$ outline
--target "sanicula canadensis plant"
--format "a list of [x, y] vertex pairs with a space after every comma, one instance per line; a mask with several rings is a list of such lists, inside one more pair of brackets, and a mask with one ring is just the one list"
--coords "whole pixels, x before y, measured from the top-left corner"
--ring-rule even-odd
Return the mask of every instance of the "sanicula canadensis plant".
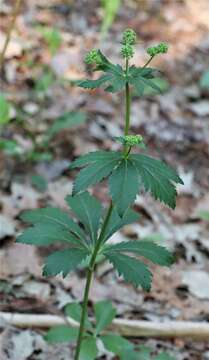
[[[122, 146], [121, 151], [95, 151], [82, 156], [71, 164], [70, 169], [82, 168], [75, 179], [72, 194], [66, 197], [67, 203], [78, 219], [79, 223], [73, 219], [65, 212], [57, 208], [50, 207], [28, 211], [22, 215], [22, 220], [33, 225], [24, 231], [18, 238], [17, 242], [42, 246], [51, 245], [56, 241], [60, 241], [68, 245], [64, 250], [56, 251], [47, 257], [43, 271], [44, 276], [55, 276], [61, 273], [64, 277], [82, 263], [86, 265], [86, 282], [82, 306], [78, 320], [80, 324], [77, 336], [77, 342], [74, 359], [78, 360], [88, 343], [96, 349], [96, 336], [90, 338], [87, 324], [87, 308], [90, 288], [97, 260], [102, 256], [106, 258], [126, 281], [137, 287], [141, 286], [145, 291], [149, 291], [151, 287], [152, 275], [147, 264], [140, 258], [144, 258], [155, 264], [163, 266], [170, 266], [173, 261], [173, 256], [167, 249], [151, 241], [126, 241], [116, 244], [107, 243], [112, 235], [124, 226], [138, 220], [138, 214], [131, 208], [138, 194], [143, 190], [149, 193], [156, 199], [175, 209], [177, 191], [174, 185], [183, 182], [175, 171], [163, 162], [139, 152], [132, 151], [136, 147], [145, 148], [142, 135], [129, 135], [131, 100], [131, 89], [141, 97], [146, 86], [159, 90], [153, 80], [157, 70], [147, 66], [156, 55], [166, 53], [168, 48], [166, 44], [162, 43], [147, 50], [150, 57], [144, 66], [138, 67], [129, 63], [134, 54], [134, 46], [136, 42], [136, 33], [131, 29], [127, 29], [123, 34], [121, 52], [125, 62], [125, 67], [113, 63], [98, 49], [91, 50], [85, 57], [85, 62], [95, 71], [99, 71], [103, 74], [95, 80], [83, 80], [78, 82], [78, 86], [88, 89], [103, 87], [105, 91], [112, 93], [125, 91], [125, 113], [124, 136], [115, 138]], [[111, 198], [108, 209], [104, 210], [100, 202], [86, 190], [90, 187], [106, 178], [108, 178], [109, 193]], [[92, 358], [96, 358], [96, 351]]]

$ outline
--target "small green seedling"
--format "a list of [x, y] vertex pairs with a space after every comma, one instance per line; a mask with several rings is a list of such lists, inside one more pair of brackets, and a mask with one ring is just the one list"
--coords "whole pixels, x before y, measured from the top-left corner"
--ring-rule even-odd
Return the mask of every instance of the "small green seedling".
[[62, 42], [62, 37], [60, 32], [56, 27], [38, 26], [38, 29], [41, 33], [43, 37], [46, 42], [48, 47], [51, 54], [51, 55], [55, 55], [60, 47]]
[[[36, 137], [27, 128], [27, 123], [26, 123], [22, 113], [21, 116], [22, 116], [21, 120], [23, 124], [22, 127], [26, 124], [25, 131], [31, 139], [32, 143], [32, 147], [29, 151], [25, 152], [21, 148], [16, 141], [4, 139], [0, 139], [0, 147], [3, 151], [9, 155], [21, 157], [23, 159], [34, 162], [44, 161], [48, 162], [53, 159], [53, 154], [50, 150], [50, 141], [57, 135], [62, 131], [71, 128], [81, 125], [85, 123], [87, 119], [86, 113], [79, 111], [72, 111], [66, 112], [54, 119], [53, 123], [48, 128], [43, 136], [41, 141], [37, 142]], [[39, 188], [38, 182], [35, 177], [34, 182], [32, 181], [37, 188]]]
[[[9, 123], [11, 119], [11, 114], [10, 116], [11, 110], [11, 106], [9, 102], [5, 99], [5, 96], [0, 94], [0, 135], [5, 126]], [[0, 139], [0, 150], [3, 150], [6, 154], [11, 155], [17, 155], [20, 153], [20, 149], [15, 141], [7, 139], [4, 139], [3, 137], [1, 138]]]
[[47, 130], [46, 134], [46, 138], [49, 140], [59, 133], [60, 132], [66, 129], [74, 127], [80, 125], [84, 124], [86, 120], [86, 113], [82, 112], [78, 112], [73, 111], [75, 112], [66, 112], [57, 118], [53, 123]]
[[[156, 55], [167, 52], [167, 45], [163, 44], [148, 49], [149, 59], [142, 68], [129, 64], [134, 52], [134, 46], [136, 42], [136, 33], [130, 28], [123, 33], [121, 54], [125, 61], [125, 68], [118, 64], [114, 64], [98, 49], [90, 50], [84, 61], [97, 72], [102, 72], [102, 75], [95, 80], [90, 79], [79, 81], [78, 85], [83, 88], [92, 89], [103, 87], [105, 91], [110, 93], [125, 92], [125, 113], [124, 136], [118, 140], [122, 141], [120, 151], [95, 151], [82, 156], [74, 161], [71, 165], [70, 169], [82, 168], [75, 180], [72, 194], [67, 196], [66, 202], [78, 220], [59, 208], [50, 207], [28, 211], [22, 215], [22, 220], [32, 225], [19, 236], [16, 242], [44, 246], [53, 244], [57, 241], [65, 244], [65, 249], [56, 251], [47, 257], [43, 270], [44, 276], [55, 276], [60, 273], [65, 277], [71, 271], [82, 265], [87, 263], [86, 282], [82, 306], [82, 310], [79, 320], [79, 329], [77, 334], [77, 342], [74, 359], [77, 360], [81, 359], [81, 351], [90, 347], [88, 341], [93, 341], [86, 338], [86, 323], [89, 292], [97, 260], [102, 256], [113, 265], [118, 274], [122, 276], [124, 280], [147, 291], [151, 290], [152, 274], [146, 261], [163, 266], [170, 266], [174, 260], [172, 254], [165, 248], [152, 241], [124, 241], [117, 244], [112, 244], [108, 241], [111, 236], [127, 224], [138, 221], [139, 216], [132, 208], [138, 193], [148, 192], [155, 198], [173, 209], [175, 208], [177, 194], [175, 184], [183, 183], [176, 171], [165, 163], [141, 152], [139, 145], [143, 142], [141, 135], [133, 135], [129, 134], [131, 116], [131, 90], [137, 92], [139, 96], [143, 96], [145, 87], [149, 87], [159, 91], [158, 86], [153, 82], [157, 70], [147, 66]], [[100, 201], [86, 190], [104, 179], [108, 179], [109, 194], [111, 198], [108, 208], [104, 209]]]
[[6, 124], [10, 121], [10, 105], [3, 95], [0, 95], [0, 127]]
[[44, 66], [43, 69], [41, 76], [36, 80], [35, 85], [35, 90], [39, 97], [44, 97], [52, 85], [55, 83], [56, 79], [54, 74], [51, 69], [47, 66]]
[[2, 139], [0, 139], [0, 150], [1, 150], [5, 151], [3, 152], [11, 156], [19, 156], [21, 154], [21, 150], [16, 141], [12, 140]]
[[199, 211], [198, 216], [203, 220], [209, 221], [209, 211], [207, 211], [201, 210], [203, 211]]

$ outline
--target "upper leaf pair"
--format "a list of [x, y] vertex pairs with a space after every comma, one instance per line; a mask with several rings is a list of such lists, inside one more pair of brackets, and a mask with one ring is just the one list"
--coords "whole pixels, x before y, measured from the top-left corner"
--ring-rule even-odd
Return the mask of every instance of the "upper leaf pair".
[[150, 191], [153, 197], [163, 202], [171, 208], [175, 208], [176, 198], [177, 193], [176, 192], [175, 183], [182, 183], [182, 181], [174, 170], [161, 161], [145, 155], [139, 154], [132, 154], [125, 158], [123, 153], [110, 151], [111, 152], [97, 151], [85, 155], [76, 160], [71, 164], [71, 168], [84, 167], [80, 172], [77, 177], [74, 184], [73, 193], [76, 194], [95, 184], [105, 178], [110, 176], [109, 181], [110, 194], [120, 216], [122, 216], [127, 208], [133, 203], [139, 190], [143, 187], [145, 191]]
[[127, 82], [131, 85], [133, 86], [134, 92], [137, 95], [142, 96], [145, 92], [145, 90], [152, 89], [154, 89], [157, 93], [161, 93], [161, 88], [151, 79], [155, 79], [156, 74], [160, 72], [153, 68], [143, 67], [137, 67], [133, 65], [129, 69], [129, 71], [127, 77]]
[[97, 65], [94, 71], [103, 71], [104, 75], [100, 76], [98, 79], [94, 80], [89, 79], [85, 80], [78, 81], [77, 85], [83, 88], [95, 89], [103, 86], [105, 91], [113, 93], [122, 91], [125, 87], [127, 83], [132, 86], [133, 86], [135, 93], [141, 96], [144, 93], [145, 87], [150, 87], [154, 89], [158, 92], [161, 92], [161, 90], [152, 80], [155, 76], [156, 70], [152, 68], [147, 68], [131, 66], [126, 72], [119, 64], [115, 65], [108, 60], [102, 53], [100, 50], [92, 50], [96, 52], [94, 56], [97, 56], [96, 63]]

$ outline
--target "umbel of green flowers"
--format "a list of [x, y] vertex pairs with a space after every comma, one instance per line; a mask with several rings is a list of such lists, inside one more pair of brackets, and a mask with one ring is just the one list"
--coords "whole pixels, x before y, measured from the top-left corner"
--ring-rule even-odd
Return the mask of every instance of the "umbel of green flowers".
[[100, 55], [98, 49], [93, 49], [88, 53], [87, 54], [85, 58], [85, 63], [90, 65], [91, 64], [96, 64], [98, 65], [102, 63], [102, 60]]
[[[42, 246], [47, 246], [59, 242], [64, 244], [64, 249], [55, 251], [46, 258], [43, 273], [46, 276], [66, 275], [81, 265], [86, 268], [86, 280], [82, 308], [73, 305], [75, 320], [80, 323], [79, 330], [65, 326], [55, 331], [59, 339], [71, 340], [77, 338], [77, 344], [75, 350], [75, 360], [83, 360], [88, 349], [92, 349], [91, 360], [96, 359], [98, 354], [97, 341], [99, 330], [94, 331], [87, 317], [89, 292], [96, 264], [102, 258], [111, 263], [116, 271], [126, 281], [137, 287], [141, 286], [144, 291], [151, 291], [152, 274], [146, 261], [163, 266], [170, 266], [174, 260], [172, 254], [164, 247], [152, 241], [128, 239], [117, 244], [113, 244], [108, 240], [125, 225], [138, 221], [139, 214], [132, 209], [137, 195], [148, 192], [155, 199], [174, 209], [176, 205], [176, 184], [183, 183], [175, 170], [162, 161], [154, 158], [143, 152], [145, 148], [142, 135], [130, 135], [131, 115], [131, 96], [133, 92], [142, 98], [147, 87], [153, 88], [156, 92], [160, 91], [154, 80], [156, 76], [156, 69], [148, 66], [154, 56], [167, 52], [167, 45], [162, 43], [147, 50], [150, 57], [146, 63], [140, 67], [128, 63], [134, 52], [134, 46], [136, 42], [136, 33], [128, 28], [123, 34], [122, 39], [121, 56], [125, 58], [124, 65], [112, 63], [99, 49], [93, 49], [85, 57], [86, 64], [93, 65], [93, 70], [101, 73], [97, 79], [86, 79], [78, 82], [78, 86], [88, 89], [103, 88], [105, 92], [114, 93], [124, 92], [125, 113], [124, 118], [124, 135], [115, 139], [120, 145], [120, 149], [116, 151], [99, 150], [85, 154], [72, 162], [70, 169], [82, 168], [75, 179], [72, 193], [66, 197], [66, 202], [75, 216], [58, 208], [50, 207], [28, 211], [22, 215], [23, 221], [32, 225], [25, 230], [18, 238], [17, 242]], [[89, 193], [88, 189], [106, 178], [110, 196], [109, 206], [105, 208], [98, 199]], [[94, 311], [101, 331], [101, 323], [105, 326], [109, 324], [113, 317], [113, 310], [109, 307], [110, 318], [105, 304], [106, 310]], [[114, 352], [115, 347], [109, 344], [106, 337], [100, 337], [105, 347], [110, 351]], [[99, 314], [104, 314], [108, 319], [101, 319]], [[108, 339], [112, 343], [112, 336]], [[121, 354], [126, 352], [121, 350]]]
[[122, 40], [122, 44], [127, 45], [125, 44], [134, 45], [136, 44], [137, 36], [134, 30], [130, 29], [126, 29], [123, 33]]
[[136, 42], [136, 33], [131, 29], [127, 29], [123, 34], [122, 45], [123, 43], [121, 50], [121, 54], [123, 58], [128, 59], [132, 58], [134, 54], [134, 46]]
[[126, 135], [124, 138], [125, 143], [128, 145], [132, 146], [140, 144], [143, 140], [143, 137], [140, 135]]
[[[135, 32], [131, 29], [127, 29], [123, 34], [121, 52], [122, 57], [126, 59], [131, 59], [134, 55], [134, 46], [136, 42], [137, 37]], [[86, 55], [85, 59], [85, 63], [88, 64], [94, 64], [98, 65], [102, 64], [102, 58], [99, 50], [97, 49], [93, 49]], [[158, 44], [158, 45], [150, 47], [147, 48], [147, 54], [148, 54], [152, 57], [157, 56], [155, 55], [163, 54], [167, 53], [168, 49], [168, 45], [166, 43], [162, 42]]]
[[118, 142], [122, 144], [131, 148], [134, 146], [138, 146], [142, 148], [145, 148], [144, 140], [142, 136], [143, 135], [125, 135], [123, 136], [115, 137], [114, 139]]
[[154, 56], [159, 54], [163, 54], [167, 53], [168, 49], [168, 45], [162, 42], [160, 44], [156, 46], [150, 47], [147, 49], [147, 53], [152, 57], [154, 57]]

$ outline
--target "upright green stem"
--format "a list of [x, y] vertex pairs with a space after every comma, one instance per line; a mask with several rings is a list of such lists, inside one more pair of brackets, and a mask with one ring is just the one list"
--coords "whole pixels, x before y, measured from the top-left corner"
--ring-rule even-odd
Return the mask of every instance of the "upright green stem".
[[6, 51], [11, 38], [11, 36], [15, 23], [19, 10], [21, 2], [21, 0], [16, 0], [16, 1], [12, 15], [12, 19], [8, 29], [4, 45], [2, 50], [0, 54], [0, 69], [2, 68], [5, 56]]
[[[80, 324], [79, 331], [76, 348], [75, 356], [75, 360], [79, 360], [79, 357], [81, 349], [81, 345], [82, 343], [84, 330], [85, 320], [87, 312], [88, 300], [90, 287], [93, 274], [93, 270], [94, 272], [92, 265], [94, 264], [90, 264], [87, 274], [87, 278], [86, 283], [84, 295], [82, 307], [82, 314]], [[93, 260], [93, 255], [92, 258]]]
[[[130, 111], [131, 99], [130, 88], [128, 82], [126, 82], [125, 95], [125, 127], [124, 134], [125, 136], [128, 135], [129, 131], [130, 123]], [[128, 65], [129, 67], [128, 59], [126, 59], [126, 67], [125, 72], [126, 70], [126, 76], [128, 73]], [[124, 147], [124, 154], [126, 154], [128, 150], [128, 148], [126, 144]]]
[[[126, 82], [125, 95], [125, 128], [124, 135], [128, 135], [130, 123], [130, 104], [131, 100], [130, 95], [130, 90], [128, 82]], [[128, 73], [128, 59], [126, 59], [126, 76]]]
[[85, 321], [87, 315], [87, 311], [89, 292], [91, 284], [93, 274], [95, 266], [96, 258], [101, 245], [104, 238], [105, 232], [111, 216], [113, 208], [113, 206], [112, 202], [111, 202], [104, 220], [102, 228], [98, 239], [93, 253], [91, 258], [87, 274], [86, 286], [85, 287], [83, 302], [82, 307], [82, 312], [80, 324], [79, 331], [76, 348], [75, 356], [75, 360], [79, 360], [79, 357], [83, 338]]
[[126, 83], [125, 95], [126, 101], [126, 111], [125, 122], [126, 120], [125, 125], [125, 129], [124, 134], [127, 135], [128, 135], [130, 123], [130, 99], [131, 101], [130, 96], [130, 90], [129, 85], [130, 84]]
[[[87, 278], [86, 283], [82, 307], [82, 312], [80, 324], [78, 337], [77, 342], [75, 356], [74, 360], [79, 360], [82, 342], [84, 333], [85, 321], [87, 315], [87, 311], [89, 292], [91, 284], [93, 274], [95, 266], [96, 258], [104, 239], [105, 233], [113, 210], [113, 206], [112, 202], [111, 202], [104, 220], [102, 228], [91, 258], [87, 274]], [[124, 134], [128, 136], [130, 124], [130, 107], [131, 101], [130, 90], [128, 82], [126, 83], [125, 98], [126, 103], [125, 108], [125, 127]], [[124, 145], [124, 155], [127, 155], [131, 149], [131, 147]], [[128, 73], [128, 68], [129, 66], [128, 59], [126, 59], [126, 76]]]

